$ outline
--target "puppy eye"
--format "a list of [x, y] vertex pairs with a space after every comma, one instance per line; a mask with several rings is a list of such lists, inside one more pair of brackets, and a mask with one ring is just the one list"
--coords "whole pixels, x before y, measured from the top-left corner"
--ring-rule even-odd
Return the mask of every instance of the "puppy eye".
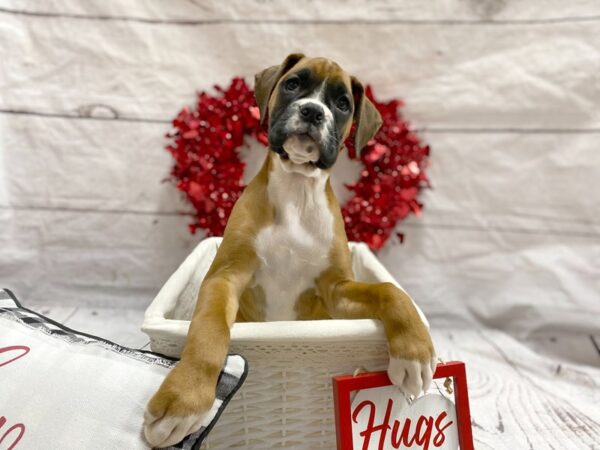
[[336, 103], [336, 107], [342, 111], [346, 112], [347, 111], [350, 109], [350, 103], [347, 97], [342, 97], [338, 99]]
[[300, 83], [300, 80], [296, 77], [292, 77], [285, 81], [284, 86], [285, 90], [290, 92], [295, 90], [299, 87]]

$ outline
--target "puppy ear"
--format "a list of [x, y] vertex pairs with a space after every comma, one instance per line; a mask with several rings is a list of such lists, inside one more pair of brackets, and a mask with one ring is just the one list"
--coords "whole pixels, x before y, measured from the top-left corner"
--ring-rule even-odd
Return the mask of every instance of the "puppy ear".
[[358, 155], [364, 147], [376, 134], [382, 124], [382, 119], [380, 113], [366, 95], [362, 83], [352, 75], [351, 80], [352, 90], [355, 101], [354, 121], [356, 122], [355, 143], [355, 149]]
[[269, 100], [275, 86], [281, 77], [286, 73], [298, 62], [304, 57], [304, 54], [298, 53], [294, 53], [289, 55], [288, 55], [281, 65], [269, 67], [260, 72], [255, 75], [255, 98], [260, 111], [260, 123], [262, 124], [267, 114]]

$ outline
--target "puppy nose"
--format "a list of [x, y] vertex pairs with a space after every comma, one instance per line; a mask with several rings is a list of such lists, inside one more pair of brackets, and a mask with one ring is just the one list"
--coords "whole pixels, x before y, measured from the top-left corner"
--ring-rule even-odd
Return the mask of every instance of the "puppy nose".
[[323, 120], [324, 114], [323, 108], [321, 106], [311, 103], [309, 103], [302, 106], [300, 110], [301, 115], [305, 121], [316, 125], [320, 124]]

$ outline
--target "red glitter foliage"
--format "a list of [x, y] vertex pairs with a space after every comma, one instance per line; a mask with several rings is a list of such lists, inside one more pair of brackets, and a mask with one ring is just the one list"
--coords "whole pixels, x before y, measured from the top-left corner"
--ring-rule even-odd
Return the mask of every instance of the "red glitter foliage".
[[[389, 238], [398, 223], [412, 213], [420, 217], [423, 205], [416, 199], [422, 188], [430, 186], [425, 172], [430, 152], [429, 146], [422, 144], [417, 135], [410, 130], [408, 123], [404, 121], [399, 110], [403, 103], [399, 100], [392, 100], [386, 103], [375, 100], [370, 86], [366, 86], [366, 93], [381, 114], [383, 123], [377, 134], [361, 152], [360, 158], [364, 166], [359, 181], [345, 187], [355, 193], [342, 208], [348, 240], [366, 242], [372, 250], [376, 250], [381, 248]], [[355, 153], [351, 134], [346, 143], [351, 156]], [[403, 235], [399, 234], [399, 238], [403, 243]]]
[[[259, 122], [259, 113], [252, 91], [242, 78], [235, 77], [227, 89], [216, 86], [217, 95], [213, 96], [203, 92], [199, 93], [195, 110], [185, 107], [173, 121], [174, 130], [166, 135], [170, 140], [167, 150], [173, 155], [175, 163], [171, 173], [179, 190], [184, 193], [195, 209], [195, 221], [188, 226], [193, 234], [200, 227], [210, 236], [223, 234], [227, 220], [235, 203], [244, 189], [243, 180], [244, 165], [238, 153], [246, 135], [253, 137], [264, 145], [268, 144], [267, 131]], [[383, 125], [377, 134], [362, 151], [360, 157], [363, 167], [359, 181], [346, 187], [355, 194], [341, 207], [349, 240], [366, 242], [372, 250], [380, 249], [392, 234], [398, 222], [410, 214], [420, 215], [423, 205], [416, 200], [421, 189], [430, 186], [424, 170], [428, 164], [429, 150], [410, 129], [398, 111], [402, 101], [377, 102], [373, 97], [371, 88], [367, 86], [366, 93], [382, 115]], [[351, 158], [355, 155], [352, 132], [346, 143]]]

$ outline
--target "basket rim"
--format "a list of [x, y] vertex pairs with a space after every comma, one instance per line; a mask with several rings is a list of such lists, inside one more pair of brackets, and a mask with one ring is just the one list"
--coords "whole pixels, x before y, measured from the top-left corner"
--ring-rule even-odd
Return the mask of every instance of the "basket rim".
[[[292, 321], [280, 321], [235, 323], [231, 329], [231, 343], [258, 343], [281, 344], [317, 342], [382, 342], [386, 342], [383, 326], [379, 320], [369, 319], [341, 320], [331, 319], [329, 320]], [[160, 336], [177, 336], [185, 338], [191, 321], [168, 319], [161, 317], [151, 318], [147, 317], [141, 330], [151, 337]]]

